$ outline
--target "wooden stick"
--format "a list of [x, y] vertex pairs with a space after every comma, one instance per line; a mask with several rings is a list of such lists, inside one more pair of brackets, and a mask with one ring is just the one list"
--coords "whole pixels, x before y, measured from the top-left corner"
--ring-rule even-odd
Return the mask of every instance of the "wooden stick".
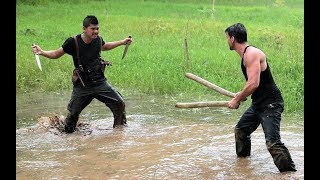
[[231, 92], [216, 85], [210, 82], [195, 75], [191, 73], [186, 73], [185, 75], [186, 77], [195, 81], [216, 91], [224, 95], [232, 98], [235, 97], [235, 93]]
[[211, 15], [213, 18], [214, 12], [214, 0], [212, 0], [212, 8]]
[[186, 26], [186, 28], [184, 41], [185, 55], [185, 64], [186, 62], [185, 67], [185, 71], [188, 71], [189, 69], [189, 59], [188, 46], [187, 41], [188, 31], [188, 27], [189, 19]]
[[212, 107], [228, 107], [228, 102], [230, 101], [211, 101], [209, 102], [200, 102], [184, 103], [176, 103], [175, 107], [180, 108], [195, 108]]

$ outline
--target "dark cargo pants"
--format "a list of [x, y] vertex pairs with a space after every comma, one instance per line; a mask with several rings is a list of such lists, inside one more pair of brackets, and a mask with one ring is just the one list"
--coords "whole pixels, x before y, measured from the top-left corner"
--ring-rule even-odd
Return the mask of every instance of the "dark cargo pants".
[[235, 128], [235, 132], [236, 152], [238, 156], [243, 157], [250, 156], [251, 150], [251, 141], [250, 136], [258, 127], [261, 123], [265, 136], [266, 144], [268, 150], [272, 157], [275, 164], [280, 172], [289, 171], [296, 171], [294, 163], [291, 158], [289, 151], [281, 141], [280, 132], [280, 128], [281, 114], [284, 109], [283, 103], [274, 103], [268, 105], [264, 110], [260, 111], [255, 111], [253, 107], [248, 108], [242, 116], [237, 124]]
[[95, 98], [104, 103], [108, 107], [109, 107], [112, 112], [114, 117], [114, 121], [113, 128], [114, 128], [118, 125], [126, 125], [126, 120], [125, 103], [120, 93], [106, 82], [104, 82], [100, 85], [94, 86], [93, 87], [87, 86], [83, 87], [82, 85], [74, 86], [70, 100], [68, 106], [69, 113], [66, 118], [65, 123], [65, 130], [67, 133], [71, 133], [75, 131], [76, 125], [78, 121], [79, 116], [82, 110]]

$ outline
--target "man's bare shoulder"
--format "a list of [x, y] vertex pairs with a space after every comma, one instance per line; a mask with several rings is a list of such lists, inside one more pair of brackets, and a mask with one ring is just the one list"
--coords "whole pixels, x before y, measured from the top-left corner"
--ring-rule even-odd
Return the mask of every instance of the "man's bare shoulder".
[[254, 47], [252, 46], [248, 48], [246, 54], [245, 52], [246, 57], [250, 59], [253, 58], [265, 59], [266, 56], [264, 52], [260, 49], [256, 47]]

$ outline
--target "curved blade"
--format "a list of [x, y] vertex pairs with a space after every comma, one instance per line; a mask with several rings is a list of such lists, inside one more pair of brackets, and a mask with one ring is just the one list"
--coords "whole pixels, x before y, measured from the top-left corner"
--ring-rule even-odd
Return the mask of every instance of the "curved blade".
[[[38, 53], [34, 53], [37, 63], [38, 66], [41, 71], [42, 71], [42, 69], [40, 59]], [[32, 47], [33, 46], [36, 44], [32, 43]]]
[[130, 44], [126, 44], [122, 57], [123, 60], [126, 55], [129, 45]]
[[[130, 44], [126, 44], [122, 57], [123, 60], [126, 55], [129, 45]], [[131, 38], [130, 34], [128, 37]]]
[[38, 54], [35, 54], [36, 60], [39, 68], [42, 72], [42, 69], [40, 59]]

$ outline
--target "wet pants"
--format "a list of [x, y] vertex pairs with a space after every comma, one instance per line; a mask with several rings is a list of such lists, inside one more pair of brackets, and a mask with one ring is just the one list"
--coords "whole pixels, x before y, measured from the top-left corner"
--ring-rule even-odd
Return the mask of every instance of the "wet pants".
[[109, 107], [112, 112], [114, 117], [114, 121], [113, 128], [114, 128], [118, 125], [126, 125], [126, 120], [125, 103], [120, 93], [112, 87], [105, 81], [101, 84], [96, 86], [91, 86], [93, 87], [87, 86], [83, 87], [82, 85], [74, 86], [70, 100], [68, 106], [69, 113], [66, 118], [65, 123], [65, 130], [67, 133], [71, 133], [75, 131], [76, 125], [78, 121], [81, 111], [95, 98], [104, 103], [108, 107]]
[[281, 141], [280, 132], [280, 128], [281, 114], [284, 109], [283, 103], [274, 103], [268, 105], [264, 110], [260, 111], [255, 111], [253, 107], [248, 108], [242, 116], [237, 124], [235, 128], [235, 132], [236, 152], [239, 157], [243, 157], [250, 156], [251, 150], [251, 141], [250, 136], [258, 127], [261, 123], [265, 136], [266, 144], [268, 150], [272, 157], [275, 164], [280, 172], [291, 171], [296, 171], [294, 162], [292, 160], [289, 151]]

